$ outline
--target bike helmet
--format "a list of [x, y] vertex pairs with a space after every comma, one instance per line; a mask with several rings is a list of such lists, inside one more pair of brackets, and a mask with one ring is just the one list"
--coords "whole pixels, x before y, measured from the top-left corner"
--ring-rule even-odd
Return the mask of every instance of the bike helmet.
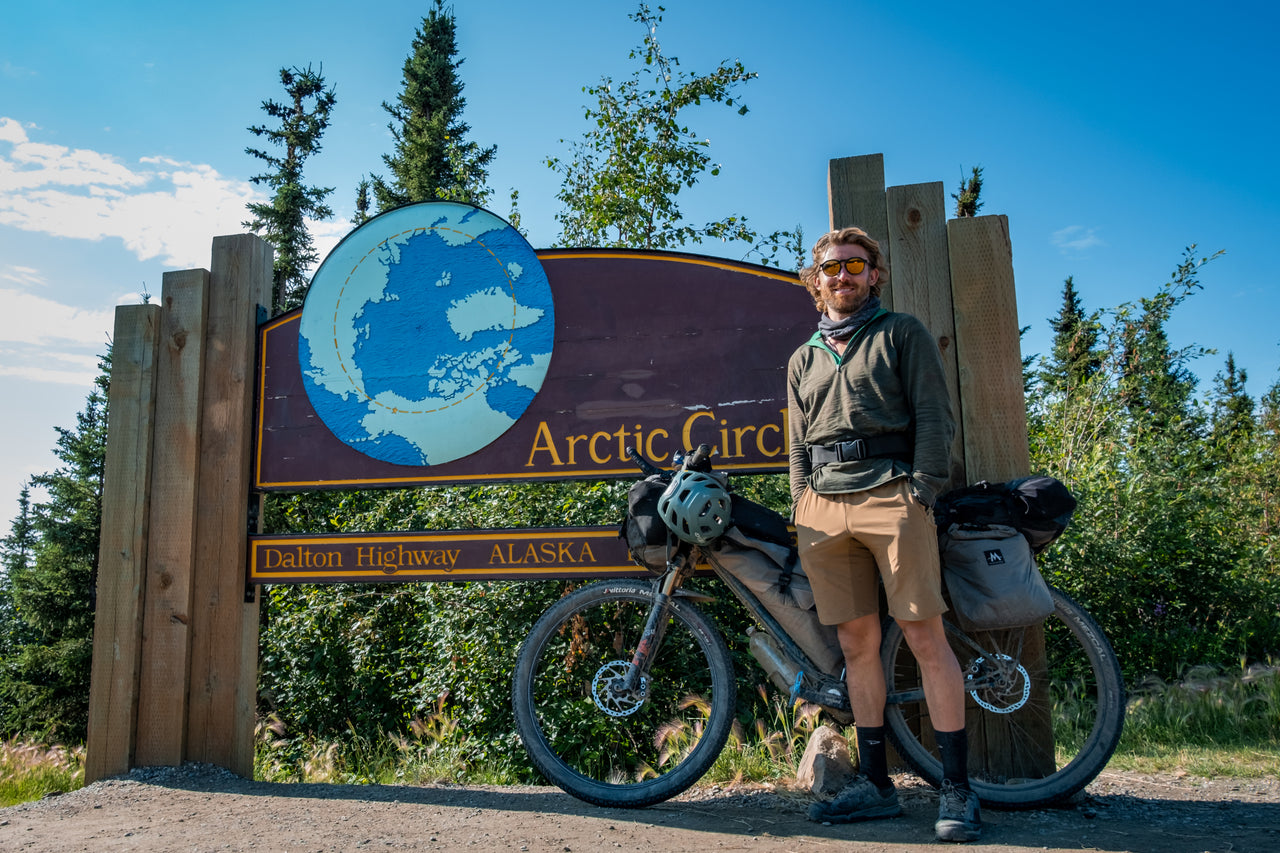
[[658, 511], [665, 524], [680, 540], [697, 545], [705, 545], [720, 536], [731, 524], [731, 501], [725, 486], [715, 477], [705, 473], [686, 469], [676, 473], [658, 501]]

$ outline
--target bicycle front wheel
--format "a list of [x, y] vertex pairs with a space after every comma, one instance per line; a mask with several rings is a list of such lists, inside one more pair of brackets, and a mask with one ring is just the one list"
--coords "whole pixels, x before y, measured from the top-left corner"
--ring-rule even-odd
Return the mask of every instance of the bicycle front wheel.
[[[1124, 687], [1118, 662], [1101, 628], [1077, 602], [1051, 587], [1055, 610], [1042, 627], [966, 633], [947, 623], [947, 635], [966, 679], [966, 728], [968, 732], [970, 785], [983, 803], [1002, 808], [1034, 808], [1067, 798], [1083, 788], [1102, 771], [1119, 741], [1125, 712]], [[889, 693], [886, 720], [890, 738], [899, 753], [922, 778], [935, 785], [941, 782], [941, 767], [916, 665], [897, 623], [888, 625], [881, 651]]]
[[664, 637], [648, 668], [631, 687], [623, 682], [655, 602], [654, 590], [648, 583], [624, 580], [600, 582], [580, 589], [563, 598], [539, 619], [519, 652], [513, 686], [513, 703], [517, 727], [533, 763], [549, 780], [573, 796], [600, 806], [641, 807], [665, 800], [689, 788], [712, 766], [728, 737], [735, 709], [736, 689], [731, 659], [723, 640], [705, 616], [686, 600], [673, 598]]

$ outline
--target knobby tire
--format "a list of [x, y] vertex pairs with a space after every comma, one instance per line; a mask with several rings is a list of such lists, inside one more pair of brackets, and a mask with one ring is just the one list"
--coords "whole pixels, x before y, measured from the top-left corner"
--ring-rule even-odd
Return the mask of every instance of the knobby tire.
[[[1053, 588], [1054, 612], [1044, 623], [1043, 657], [1038, 652], [1038, 631], [1023, 629], [968, 634], [982, 650], [1021, 659], [1023, 670], [1010, 668], [1003, 679], [969, 692], [974, 682], [966, 681], [966, 727], [969, 733], [970, 784], [983, 803], [1001, 808], [1016, 809], [1032, 808], [1060, 801], [1082, 789], [1102, 771], [1119, 741], [1125, 712], [1125, 696], [1120, 666], [1102, 630], [1082, 607], [1066, 595]], [[895, 694], [919, 694], [921, 689], [917, 668], [898, 625], [891, 621], [886, 627], [881, 653], [890, 699], [885, 715], [889, 738], [902, 757], [923, 778], [935, 786], [941, 782], [941, 763], [933, 743], [932, 728], [924, 701], [896, 702]], [[961, 639], [962, 632], [948, 624], [948, 637], [966, 678], [980, 678], [991, 669], [988, 660]]]
[[674, 598], [664, 637], [647, 675], [647, 694], [613, 695], [607, 687], [633, 656], [656, 596], [651, 582], [622, 580], [599, 582], [574, 591], [551, 607], [536, 623], [518, 655], [512, 693], [517, 728], [533, 763], [548, 780], [579, 799], [601, 806], [642, 807], [671, 798], [694, 784], [713, 764], [726, 742], [735, 713], [736, 687], [730, 653], [714, 625], [686, 599]]

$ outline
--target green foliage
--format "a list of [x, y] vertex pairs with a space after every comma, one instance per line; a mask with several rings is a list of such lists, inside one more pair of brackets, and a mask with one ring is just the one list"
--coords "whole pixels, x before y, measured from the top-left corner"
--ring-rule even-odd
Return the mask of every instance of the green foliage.
[[[263, 711], [279, 719], [287, 729], [324, 737], [344, 737], [348, 731], [367, 738], [380, 731], [408, 735], [417, 720], [443, 711], [467, 732], [467, 741], [457, 754], [470, 765], [531, 771], [516, 743], [509, 703], [510, 676], [518, 646], [538, 616], [567, 589], [564, 581], [537, 583], [461, 583], [306, 586], [278, 586], [267, 588], [267, 623], [262, 632], [260, 689]], [[267, 526], [274, 532], [341, 529], [369, 531], [467, 529], [585, 525], [620, 521], [627, 483], [584, 483], [516, 484], [292, 496], [268, 501]]]
[[249, 147], [245, 152], [264, 161], [272, 171], [250, 178], [253, 183], [267, 185], [273, 191], [270, 203], [251, 203], [247, 206], [253, 218], [243, 224], [271, 243], [275, 249], [273, 300], [273, 315], [301, 306], [309, 282], [307, 272], [319, 259], [306, 225], [306, 219], [323, 220], [333, 215], [325, 199], [334, 189], [306, 186], [302, 180], [305, 161], [320, 151], [320, 140], [328, 125], [330, 113], [337, 99], [333, 87], [326, 88], [322, 74], [309, 68], [280, 69], [280, 79], [288, 97], [288, 102], [263, 101], [262, 110], [279, 122], [279, 127], [253, 126], [248, 129], [284, 152], [280, 155]]
[[8, 594], [16, 624], [11, 624], [9, 646], [0, 662], [0, 735], [27, 734], [44, 740], [82, 743], [86, 734], [103, 471], [105, 455], [109, 356], [100, 361], [101, 372], [74, 429], [58, 428], [55, 454], [62, 464], [56, 471], [33, 477], [30, 484], [47, 492], [47, 500], [25, 508], [26, 521], [4, 542]]
[[686, 112], [705, 103], [736, 107], [741, 116], [749, 111], [738, 95], [742, 86], [757, 76], [738, 61], [722, 63], [708, 74], [691, 74], [679, 70], [679, 59], [663, 54], [657, 35], [663, 9], [653, 10], [643, 1], [630, 18], [645, 29], [642, 44], [628, 55], [643, 65], [621, 82], [607, 76], [583, 90], [597, 102], [584, 113], [590, 127], [581, 140], [572, 145], [570, 159], [548, 158], [547, 165], [562, 177], [558, 198], [565, 206], [556, 219], [562, 224], [561, 245], [662, 249], [697, 244], [708, 238], [745, 244], [766, 263], [775, 263], [780, 252], [785, 263], [804, 258], [800, 232], [779, 231], [762, 238], [741, 216], [731, 215], [697, 226], [684, 221], [679, 204], [680, 191], [694, 187], [704, 175], [718, 176], [721, 167], [708, 154], [710, 142], [689, 128]]
[[387, 125], [395, 141], [395, 152], [382, 158], [391, 173], [390, 181], [374, 175], [358, 192], [358, 225], [368, 207], [367, 193], [371, 188], [380, 212], [406, 203], [433, 200], [449, 200], [484, 205], [491, 193], [486, 186], [488, 167], [496, 153], [496, 145], [485, 148], [465, 138], [471, 128], [461, 118], [466, 102], [462, 94], [463, 84], [457, 72], [463, 61], [456, 58], [456, 21], [452, 10], [445, 10], [442, 0], [437, 0], [415, 33], [412, 50], [403, 67], [403, 87], [395, 102], [381, 105], [393, 120]]
[[976, 216], [983, 203], [980, 199], [980, 195], [983, 184], [982, 166], [974, 166], [970, 176], [967, 180], [962, 177], [958, 191], [951, 196], [956, 202], [954, 214], [957, 218], [966, 218]]
[[[1172, 349], [1164, 328], [1174, 309], [1200, 287], [1196, 273], [1208, 259], [1194, 260], [1192, 247], [1168, 284], [1153, 297], [1117, 308], [1106, 325], [1096, 313], [1086, 322], [1098, 324], [1102, 342], [1090, 361], [1097, 369], [1077, 370], [1071, 382], [1042, 381], [1028, 400], [1033, 467], [1061, 478], [1077, 496], [1080, 505], [1068, 532], [1041, 558], [1042, 570], [1056, 584], [1083, 601], [1107, 631], [1130, 680], [1152, 672], [1167, 679], [1189, 665], [1263, 659], [1280, 648], [1280, 580], [1274, 570], [1274, 525], [1267, 529], [1264, 503], [1275, 490], [1259, 481], [1250, 464], [1266, 456], [1265, 438], [1239, 426], [1229, 439], [1206, 432], [1204, 408], [1193, 399], [1194, 380], [1187, 365], [1203, 351], [1195, 347]], [[1084, 352], [1055, 346], [1053, 357], [1040, 376], [1066, 375]], [[1233, 390], [1237, 415], [1247, 410]]]
[[1069, 276], [1064, 281], [1062, 307], [1057, 317], [1049, 321], [1054, 334], [1050, 366], [1039, 374], [1039, 379], [1050, 391], [1067, 394], [1080, 388], [1103, 369], [1103, 356], [1098, 350], [1101, 329], [1100, 312], [1085, 315], [1079, 295], [1075, 290], [1073, 277]]

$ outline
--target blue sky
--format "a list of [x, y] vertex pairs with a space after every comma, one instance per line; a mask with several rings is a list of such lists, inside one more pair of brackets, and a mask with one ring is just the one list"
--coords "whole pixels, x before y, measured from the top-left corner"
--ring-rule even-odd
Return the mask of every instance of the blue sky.
[[[943, 180], [949, 195], [972, 165], [985, 168], [984, 211], [1009, 216], [1025, 352], [1046, 352], [1064, 277], [1072, 275], [1088, 309], [1108, 308], [1155, 293], [1193, 242], [1201, 255], [1226, 250], [1202, 272], [1203, 287], [1170, 324], [1174, 344], [1218, 349], [1195, 364], [1203, 393], [1231, 350], [1256, 396], [1280, 378], [1280, 297], [1272, 247], [1280, 230], [1280, 68], [1272, 41], [1280, 16], [1273, 3], [1112, 2], [1107, 4], [794, 2], [668, 0], [659, 40], [684, 71], [705, 72], [724, 59], [739, 59], [760, 76], [741, 90], [749, 114], [710, 105], [688, 116], [723, 171], [687, 193], [682, 209], [694, 222], [738, 212], [764, 232], [801, 225], [810, 241], [827, 227], [826, 170], [831, 158], [883, 152], [889, 186]], [[0, 34], [0, 397], [0, 532], [7, 529], [23, 481], [54, 466], [55, 426], [73, 427], [110, 334], [114, 306], [159, 293], [163, 271], [207, 266], [212, 236], [241, 232], [246, 202], [262, 196], [248, 181], [263, 165], [245, 154], [264, 99], [280, 99], [281, 66], [319, 66], [339, 97], [322, 153], [311, 162], [308, 182], [333, 187], [334, 221], [316, 227], [317, 244], [327, 248], [348, 230], [356, 184], [392, 146], [380, 104], [400, 92], [401, 67], [428, 3], [388, 0], [369, 8], [331, 2], [43, 2], [9, 4]], [[627, 54], [642, 38], [631, 0], [558, 0], [552, 3], [457, 0], [458, 37], [472, 139], [499, 147], [490, 176], [494, 212], [506, 216], [510, 189], [518, 189], [523, 225], [536, 248], [555, 241], [558, 179], [543, 163], [585, 132], [583, 86], [633, 71]], [[734, 247], [706, 244], [690, 250], [735, 256]]]

